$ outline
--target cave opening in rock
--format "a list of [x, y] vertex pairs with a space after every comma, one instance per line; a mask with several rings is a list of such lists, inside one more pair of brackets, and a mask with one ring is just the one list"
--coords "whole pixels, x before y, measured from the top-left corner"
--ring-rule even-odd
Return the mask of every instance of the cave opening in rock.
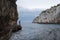
[[[21, 26], [22, 26], [22, 30], [19, 30], [18, 32], [14, 33], [12, 35], [11, 37], [10, 40], [49, 40], [50, 39], [50, 40], [59, 40], [60, 39], [60, 35], [59, 34], [60, 34], [60, 25], [57, 24], [43, 24], [43, 22], [48, 23], [48, 22], [46, 22], [46, 20], [47, 18], [44, 17], [50, 17], [49, 15], [47, 15], [47, 14], [51, 14], [50, 12], [52, 12], [52, 14], [54, 15], [53, 13], [54, 13], [55, 10], [52, 12], [52, 10], [51, 9], [45, 10], [45, 9], [49, 8], [54, 5], [54, 4], [56, 5], [57, 3], [55, 4], [55, 2], [51, 0], [17, 0], [16, 4], [17, 4], [17, 10], [18, 10], [18, 20], [17, 23], [18, 23], [18, 25], [20, 25], [19, 23], [21, 23]], [[35, 23], [32, 23], [33, 19], [35, 18], [35, 22], [38, 22], [39, 23], [41, 22], [42, 24], [35, 24]], [[46, 11], [49, 11], [49, 12], [47, 12], [47, 14], [46, 14]], [[52, 5], [48, 5], [51, 4], [52, 1]], [[51, 8], [54, 9], [54, 7]], [[40, 18], [43, 20], [40, 20]], [[44, 12], [43, 10], [45, 10]], [[43, 12], [41, 13], [41, 11]], [[40, 13], [42, 14], [40, 15]], [[53, 17], [51, 17], [52, 19]], [[60, 3], [58, 0], [59, 3]], [[40, 8], [42, 8], [40, 9]], [[44, 8], [46, 8], [44, 9]], [[42, 21], [44, 21], [42, 22]], [[59, 6], [59, 5], [58, 5]], [[56, 7], [56, 6], [55, 7]], [[59, 8], [58, 9], [59, 9]], [[50, 11], [49, 11], [50, 10]], [[45, 14], [45, 15], [44, 14]], [[38, 16], [39, 15], [39, 16]], [[47, 15], [47, 16], [46, 16]], [[37, 16], [37, 17], [36, 17]], [[36, 17], [36, 18], [35, 17]], [[43, 18], [43, 19], [42, 18]], [[49, 18], [50, 19], [50, 18]], [[49, 20], [48, 20], [49, 21]], [[59, 21], [59, 20], [58, 21]]]

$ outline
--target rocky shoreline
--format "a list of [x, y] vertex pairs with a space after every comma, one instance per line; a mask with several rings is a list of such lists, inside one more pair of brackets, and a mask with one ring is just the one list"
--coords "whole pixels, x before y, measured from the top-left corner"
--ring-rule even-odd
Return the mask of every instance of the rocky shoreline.
[[37, 23], [42, 24], [40, 23], [47, 24], [60, 24], [60, 4], [57, 4], [59, 5], [49, 8], [51, 9], [47, 9], [44, 11], [42, 11], [40, 15], [36, 17], [33, 21], [33, 23]]

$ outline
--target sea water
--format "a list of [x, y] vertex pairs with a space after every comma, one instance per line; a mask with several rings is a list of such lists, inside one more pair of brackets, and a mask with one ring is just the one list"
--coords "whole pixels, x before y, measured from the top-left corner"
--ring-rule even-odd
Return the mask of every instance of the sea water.
[[[32, 22], [35, 17], [33, 13], [32, 12], [30, 16], [30, 14], [28, 15], [22, 15], [22, 18], [20, 15], [19, 19], [20, 18], [18, 21], [18, 22], [21, 21], [19, 25], [23, 26], [22, 27], [22, 30], [16, 31], [18, 32], [13, 33], [10, 39], [11, 40], [60, 40], [60, 24], [40, 24], [32, 23]], [[23, 13], [22, 12], [22, 14], [23, 14]], [[28, 13], [27, 12], [27, 14], [28, 14]]]

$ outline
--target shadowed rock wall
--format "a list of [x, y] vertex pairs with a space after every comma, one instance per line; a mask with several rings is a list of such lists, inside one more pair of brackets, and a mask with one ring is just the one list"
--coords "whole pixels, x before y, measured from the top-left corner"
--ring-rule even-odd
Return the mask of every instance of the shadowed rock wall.
[[11, 35], [12, 31], [14, 32], [20, 30], [21, 30], [21, 26], [19, 25], [17, 25], [18, 15], [17, 10], [17, 6], [15, 2], [17, 1], [15, 0], [0, 0], [0, 40], [8, 40]]

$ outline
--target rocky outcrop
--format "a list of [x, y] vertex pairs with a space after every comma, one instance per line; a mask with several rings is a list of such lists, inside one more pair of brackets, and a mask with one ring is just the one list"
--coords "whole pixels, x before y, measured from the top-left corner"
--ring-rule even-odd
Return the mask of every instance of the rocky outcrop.
[[0, 40], [8, 40], [11, 35], [12, 31], [14, 32], [20, 30], [21, 30], [21, 26], [19, 25], [17, 25], [18, 14], [17, 11], [17, 5], [15, 4], [16, 0], [0, 0]]
[[60, 4], [56, 5], [58, 6], [51, 7], [51, 8], [41, 12], [41, 14], [33, 20], [33, 23], [59, 23], [60, 25]]

